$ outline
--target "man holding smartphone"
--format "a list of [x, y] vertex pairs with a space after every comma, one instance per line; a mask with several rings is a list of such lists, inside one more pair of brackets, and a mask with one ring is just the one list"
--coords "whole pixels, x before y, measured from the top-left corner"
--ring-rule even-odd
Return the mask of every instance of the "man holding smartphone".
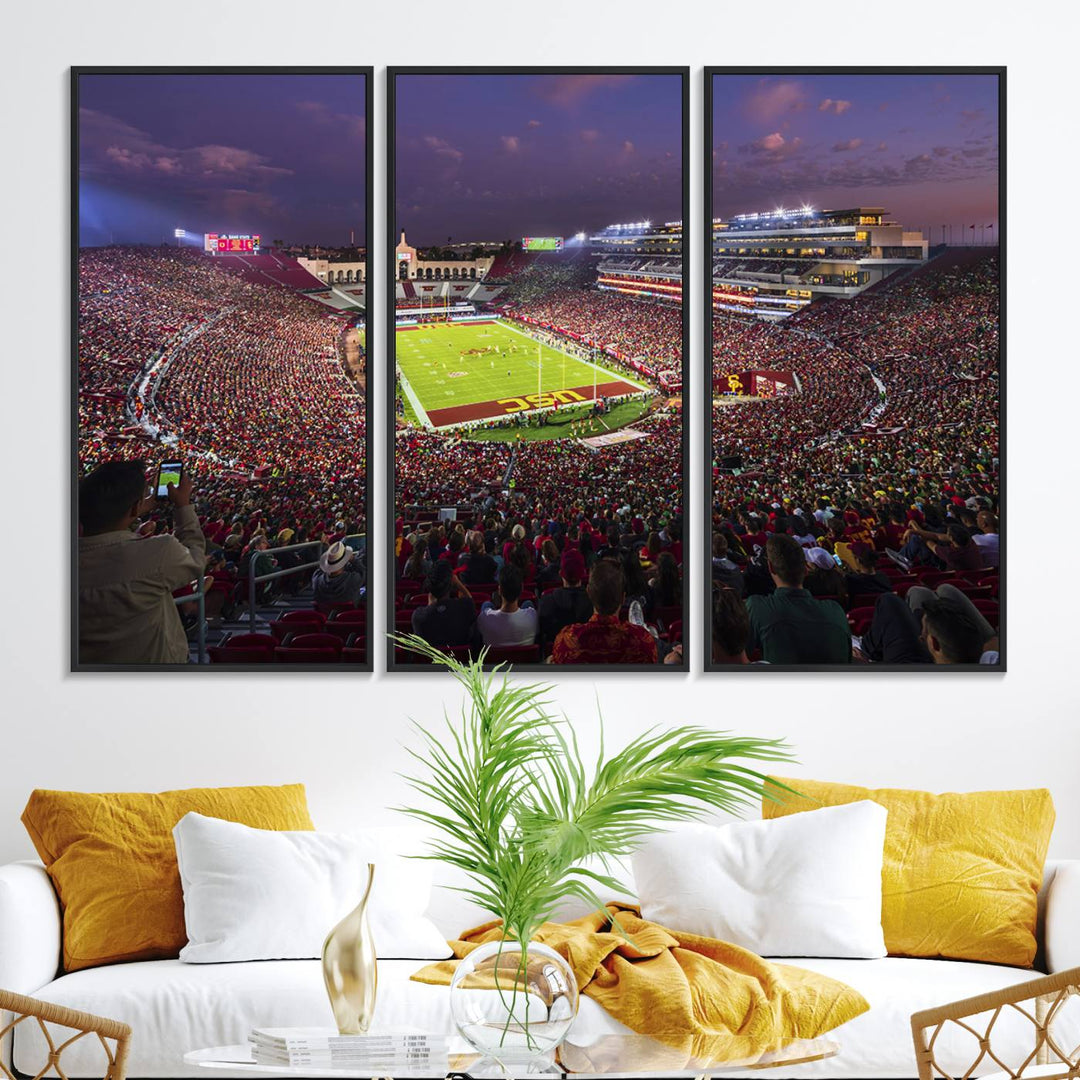
[[79, 663], [84, 664], [133, 664], [188, 663], [190, 649], [172, 593], [197, 578], [205, 564], [205, 540], [191, 501], [192, 482], [189, 470], [183, 470], [179, 484], [168, 483], [164, 493], [173, 509], [174, 532], [141, 539], [131, 530], [134, 524], [157, 505], [156, 491], [147, 484], [146, 462], [105, 462], [79, 482], [79, 519], [83, 530], [79, 540], [78, 592]]

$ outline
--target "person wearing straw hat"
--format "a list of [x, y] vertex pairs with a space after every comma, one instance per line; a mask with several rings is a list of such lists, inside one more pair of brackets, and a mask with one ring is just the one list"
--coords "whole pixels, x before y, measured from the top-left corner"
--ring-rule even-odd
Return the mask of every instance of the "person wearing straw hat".
[[318, 569], [313, 573], [312, 581], [314, 601], [319, 604], [357, 603], [363, 594], [365, 582], [362, 564], [355, 560], [355, 551], [340, 541], [335, 541], [320, 558]]

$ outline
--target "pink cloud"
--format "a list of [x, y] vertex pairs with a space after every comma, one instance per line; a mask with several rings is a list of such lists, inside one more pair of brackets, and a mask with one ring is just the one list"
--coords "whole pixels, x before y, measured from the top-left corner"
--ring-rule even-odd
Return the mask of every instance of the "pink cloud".
[[835, 143], [832, 148], [832, 152], [848, 152], [858, 149], [862, 144], [862, 139], [857, 137]]
[[773, 120], [786, 112], [799, 111], [805, 107], [805, 97], [803, 88], [799, 83], [786, 81], [778, 82], [761, 80], [745, 103], [746, 113], [755, 121], [765, 123]]
[[520, 148], [520, 140], [518, 136], [512, 135], [502, 135], [500, 139], [501, 144], [506, 152], [511, 153], [517, 153]]
[[576, 74], [575, 75], [545, 76], [538, 79], [535, 92], [542, 98], [556, 105], [567, 108], [575, 106], [591, 94], [599, 90], [621, 86], [633, 79], [633, 75], [599, 74]]
[[440, 137], [432, 135], [425, 135], [422, 140], [424, 144], [436, 154], [440, 156], [445, 157], [460, 163], [464, 157], [464, 153]]
[[841, 115], [847, 111], [852, 107], [852, 102], [847, 100], [826, 98], [819, 103], [818, 108], [819, 111], [831, 113], [835, 115]]

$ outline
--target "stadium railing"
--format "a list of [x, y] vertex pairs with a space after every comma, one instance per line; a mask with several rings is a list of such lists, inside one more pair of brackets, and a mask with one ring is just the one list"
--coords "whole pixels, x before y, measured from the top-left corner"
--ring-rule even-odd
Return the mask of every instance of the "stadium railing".
[[[315, 564], [308, 562], [302, 562], [296, 566], [260, 575], [248, 575], [248, 619], [251, 632], [255, 632], [257, 607], [256, 595], [258, 585], [268, 581], [275, 580], [312, 570]], [[321, 553], [322, 541], [314, 540], [267, 549], [259, 554], [271, 555], [308, 548], [314, 548]], [[366, 533], [347, 534], [342, 542], [362, 555], [366, 542]], [[203, 601], [200, 596], [200, 625], [202, 620]], [[202, 587], [202, 580], [200, 576], [200, 592]], [[206, 647], [204, 641], [199, 648]]]
[[174, 597], [174, 602], [178, 607], [196, 600], [198, 610], [197, 614], [198, 620], [197, 638], [198, 660], [200, 665], [206, 661], [206, 634], [204, 574], [200, 572], [197, 578], [197, 586], [194, 592], [178, 597]]
[[[248, 578], [248, 616], [251, 632], [255, 632], [257, 604], [256, 600], [257, 586], [268, 581], [280, 579], [300, 573], [312, 571], [313, 563], [303, 562], [296, 566], [260, 575], [251, 574]], [[318, 540], [314, 540], [267, 549], [259, 554], [273, 555], [285, 552], [313, 548], [321, 552], [322, 542]]]

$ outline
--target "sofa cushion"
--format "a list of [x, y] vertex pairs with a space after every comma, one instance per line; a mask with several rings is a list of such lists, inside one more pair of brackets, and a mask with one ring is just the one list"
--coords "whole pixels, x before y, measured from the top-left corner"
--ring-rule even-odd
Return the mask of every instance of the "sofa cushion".
[[737, 821], [718, 826], [694, 822], [650, 837], [633, 853], [633, 872], [643, 917], [664, 927], [730, 942], [759, 955], [882, 958], [886, 953], [881, 924], [882, 853], [888, 812], [875, 802], [863, 801], [769, 821]]
[[778, 778], [806, 798], [773, 788], [762, 802], [763, 816], [769, 818], [870, 799], [889, 810], [884, 853], [882, 923], [889, 954], [917, 957], [941, 957], [1029, 967], [1036, 957], [1037, 897], [1055, 816], [1052, 798], [1046, 789], [941, 794], [895, 789], [876, 789], [799, 779]]
[[[37, 993], [44, 1000], [126, 1021], [134, 1028], [128, 1071], [129, 1080], [207, 1075], [203, 1070], [182, 1064], [183, 1053], [193, 1049], [243, 1043], [253, 1026], [327, 1026], [333, 1024], [318, 961], [277, 961], [213, 965], [189, 965], [170, 960], [98, 968], [65, 975]], [[1037, 977], [1035, 972], [962, 962], [888, 958], [877, 960], [799, 959], [788, 961], [852, 985], [870, 1001], [871, 1010], [831, 1033], [841, 1046], [839, 1057], [786, 1069], [783, 1076], [847, 1078], [909, 1078], [917, 1075], [909, 1023], [912, 1012]], [[415, 961], [380, 961], [376, 1021], [379, 1026], [409, 1025], [453, 1034], [446, 988], [413, 982], [408, 978], [420, 965]], [[1005, 1062], [1019, 1062], [1031, 1049], [1032, 1029], [1024, 1020], [1002, 1019], [993, 1043]], [[586, 1042], [601, 1035], [626, 1030], [590, 999], [583, 998], [574, 1030], [574, 1040]], [[41, 1066], [46, 1048], [38, 1030], [25, 1024], [17, 1029], [13, 1062], [21, 1072], [33, 1075]], [[64, 1053], [65, 1070], [73, 1080], [103, 1075], [101, 1050], [85, 1039]], [[942, 1063], [959, 1075], [969, 1043], [951, 1053], [943, 1046]], [[1070, 1046], [1080, 1042], [1080, 1031], [1075, 1031]]]
[[367, 888], [369, 864], [374, 866], [374, 879], [367, 906], [367, 918], [379, 958], [444, 959], [452, 953], [445, 939], [425, 915], [430, 899], [430, 864], [385, 852], [373, 838], [311, 831], [262, 830], [190, 812], [173, 829], [184, 898], [184, 914], [188, 940], [178, 957], [189, 964], [259, 960], [320, 958], [327, 933], [354, 909]]
[[186, 941], [182, 893], [171, 829], [189, 810], [263, 829], [312, 830], [303, 784], [274, 787], [249, 787], [181, 790], [154, 794], [136, 793], [96, 794], [34, 790], [21, 818], [56, 888], [63, 911], [63, 965], [66, 972], [123, 961], [176, 957]]

